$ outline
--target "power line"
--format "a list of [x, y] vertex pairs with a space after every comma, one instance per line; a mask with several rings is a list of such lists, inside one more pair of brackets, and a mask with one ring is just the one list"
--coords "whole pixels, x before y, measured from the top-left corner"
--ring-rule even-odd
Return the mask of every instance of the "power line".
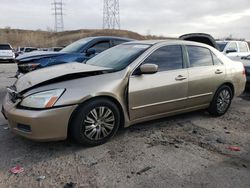
[[57, 32], [63, 31], [64, 29], [63, 10], [64, 3], [62, 1], [64, 0], [54, 0], [52, 4], [52, 8], [55, 21], [54, 30]]
[[119, 0], [104, 0], [103, 17], [103, 29], [120, 29], [120, 17], [119, 4]]

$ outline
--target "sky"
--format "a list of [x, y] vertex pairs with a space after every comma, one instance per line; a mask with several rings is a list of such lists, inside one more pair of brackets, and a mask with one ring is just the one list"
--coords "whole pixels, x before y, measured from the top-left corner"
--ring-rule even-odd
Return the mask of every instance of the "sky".
[[[227, 37], [231, 35], [236, 38], [244, 38], [250, 41], [250, 0], [163, 0], [120, 0], [120, 9], [121, 29], [134, 31], [144, 35], [147, 34], [167, 36], [172, 37], [176, 37], [186, 33], [195, 32], [203, 32], [208, 33], [217, 38]], [[49, 28], [54, 29], [54, 18], [52, 14], [52, 0], [0, 0], [0, 28], [4, 28], [8, 26], [12, 28], [27, 29], [37, 30], [38, 29], [46, 30]], [[62, 0], [65, 4], [64, 9], [64, 24], [65, 30], [86, 29], [102, 29], [102, 20], [103, 0]]]

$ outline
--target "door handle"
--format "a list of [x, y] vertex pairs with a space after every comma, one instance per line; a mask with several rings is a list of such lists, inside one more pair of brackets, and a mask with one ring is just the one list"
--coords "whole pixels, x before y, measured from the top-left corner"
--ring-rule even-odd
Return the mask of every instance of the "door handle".
[[187, 79], [188, 78], [181, 75], [178, 76], [174, 79], [177, 81], [182, 81]]
[[215, 72], [215, 74], [222, 74], [224, 72], [222, 71], [219, 69], [218, 68]]

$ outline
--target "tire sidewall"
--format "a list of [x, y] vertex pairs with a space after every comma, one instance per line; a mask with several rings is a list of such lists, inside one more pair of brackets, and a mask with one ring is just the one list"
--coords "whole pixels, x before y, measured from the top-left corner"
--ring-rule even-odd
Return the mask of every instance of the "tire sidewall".
[[[233, 95], [232, 91], [230, 87], [226, 85], [221, 86], [218, 90], [217, 90], [212, 102], [211, 103], [209, 109], [210, 114], [214, 115], [215, 116], [221, 116], [225, 114], [228, 110], [230, 108], [233, 96]], [[219, 111], [217, 105], [218, 98], [220, 94], [223, 90], [227, 90], [230, 94], [230, 99], [228, 107], [222, 112]]]
[[[115, 135], [121, 123], [120, 113], [118, 107], [111, 101], [104, 99], [96, 99], [91, 101], [90, 101], [81, 105], [76, 112], [76, 113], [71, 125], [71, 136], [78, 142], [84, 145], [89, 146], [95, 146], [103, 144], [106, 142]], [[111, 133], [106, 137], [102, 139], [97, 141], [93, 140], [91, 140], [85, 136], [83, 132], [85, 131], [84, 122], [85, 118], [89, 113], [92, 109], [102, 106], [107, 107], [113, 112], [115, 119], [115, 125]]]

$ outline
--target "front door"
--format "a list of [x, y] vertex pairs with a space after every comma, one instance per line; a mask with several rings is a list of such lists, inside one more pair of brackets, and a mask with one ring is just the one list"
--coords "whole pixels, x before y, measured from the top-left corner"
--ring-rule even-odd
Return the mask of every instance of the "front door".
[[158, 65], [158, 72], [154, 74], [131, 75], [129, 82], [129, 96], [128, 94], [129, 105], [130, 119], [135, 120], [156, 115], [162, 114], [180, 109], [185, 108], [185, 102], [187, 98], [188, 84], [188, 71], [184, 68], [182, 48], [180, 45], [170, 45], [168, 46], [160, 47], [151, 54], [142, 64], [146, 64], [149, 63]]

